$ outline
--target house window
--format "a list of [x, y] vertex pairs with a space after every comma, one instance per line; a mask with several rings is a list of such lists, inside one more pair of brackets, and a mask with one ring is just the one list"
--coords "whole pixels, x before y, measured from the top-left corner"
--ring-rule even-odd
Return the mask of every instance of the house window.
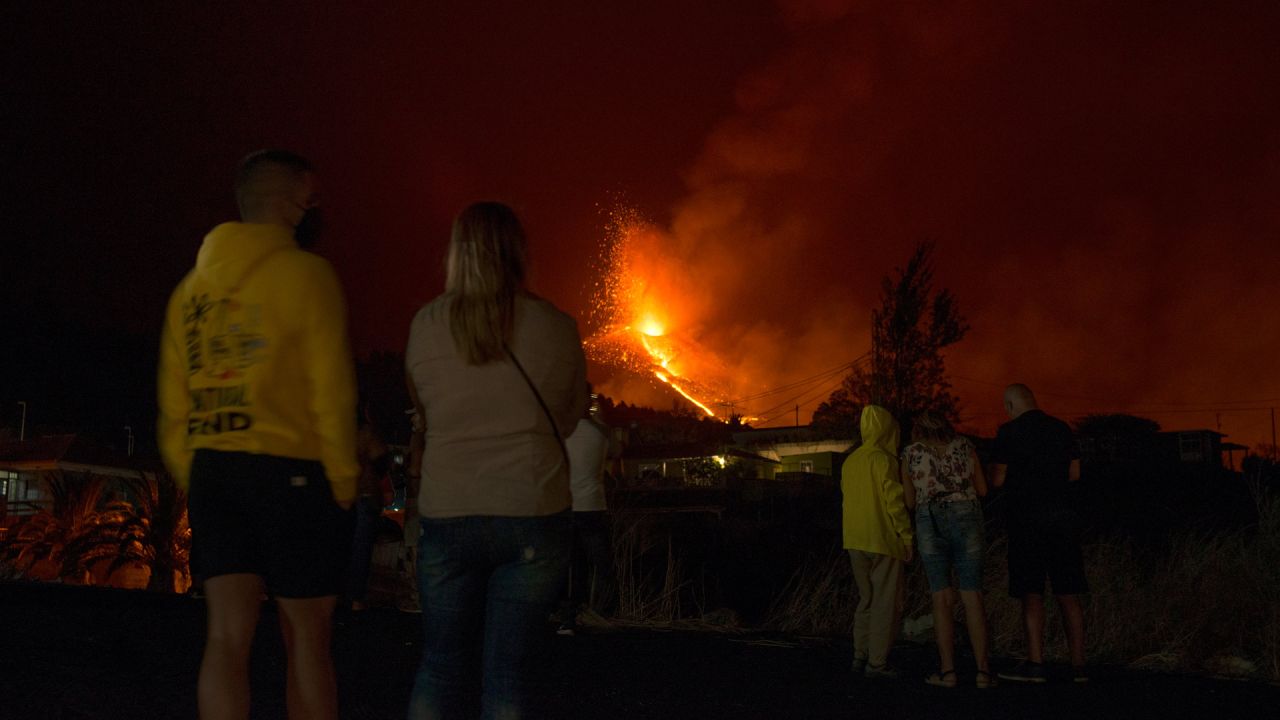
[[10, 480], [16, 479], [18, 474], [8, 471], [0, 471], [0, 497], [8, 497], [9, 485]]
[[811, 461], [799, 461], [799, 471], [802, 473], [807, 473], [812, 474], [814, 471], [814, 463]]
[[1179, 435], [1179, 445], [1180, 459], [1184, 462], [1201, 462], [1205, 460], [1204, 439], [1200, 434], [1192, 433], [1184, 433]]

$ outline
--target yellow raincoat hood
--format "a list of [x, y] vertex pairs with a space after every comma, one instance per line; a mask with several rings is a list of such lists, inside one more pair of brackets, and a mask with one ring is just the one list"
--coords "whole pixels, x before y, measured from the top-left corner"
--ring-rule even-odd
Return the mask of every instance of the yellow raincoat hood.
[[878, 450], [896, 458], [898, 453], [899, 438], [900, 432], [898, 423], [887, 410], [879, 406], [869, 405], [864, 408], [860, 418], [860, 431], [863, 445], [858, 450], [869, 449]]
[[845, 548], [877, 553], [905, 560], [913, 536], [900, 478], [897, 454], [899, 435], [898, 424], [887, 410], [870, 404], [863, 409], [860, 422], [863, 444], [844, 462], [841, 485], [843, 496], [843, 544]]

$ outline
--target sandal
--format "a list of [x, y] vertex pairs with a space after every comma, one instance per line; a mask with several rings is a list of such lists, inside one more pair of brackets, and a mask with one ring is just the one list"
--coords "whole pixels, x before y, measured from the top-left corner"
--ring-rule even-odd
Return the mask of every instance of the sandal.
[[977, 670], [975, 683], [977, 688], [982, 689], [988, 689], [994, 687], [998, 684], [995, 675], [988, 671]]
[[936, 672], [925, 679], [925, 683], [931, 685], [940, 687], [953, 688], [957, 687], [957, 678], [954, 669]]

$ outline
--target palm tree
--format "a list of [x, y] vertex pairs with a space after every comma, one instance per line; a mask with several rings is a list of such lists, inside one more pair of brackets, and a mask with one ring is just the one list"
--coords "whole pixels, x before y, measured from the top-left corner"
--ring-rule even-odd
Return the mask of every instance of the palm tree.
[[146, 476], [109, 480], [97, 475], [67, 475], [56, 470], [42, 477], [53, 499], [50, 509], [40, 511], [17, 528], [0, 557], [0, 564], [7, 575], [35, 580], [185, 592], [190, 585], [190, 537], [185, 496], [168, 475]]
[[[150, 543], [150, 519], [140, 515], [132, 503], [115, 499], [99, 510], [92, 512], [80, 526], [79, 532], [68, 540], [63, 563], [63, 576], [88, 577], [91, 584], [143, 589], [149, 583], [155, 552]], [[119, 570], [126, 570], [124, 577], [116, 577]]]
[[83, 581], [83, 575], [68, 575], [65, 571], [69, 541], [82, 533], [84, 523], [89, 520], [102, 497], [104, 487], [102, 477], [89, 474], [66, 475], [61, 470], [42, 473], [41, 480], [49, 490], [52, 501], [49, 508], [40, 510], [18, 526], [6, 545], [0, 562], [8, 575], [27, 579], [45, 581]]
[[141, 478], [127, 483], [127, 492], [137, 510], [138, 516], [146, 520], [147, 542], [152, 551], [150, 589], [185, 592], [191, 584], [189, 565], [191, 541], [191, 532], [188, 522], [186, 494], [178, 487], [169, 474], [165, 473]]

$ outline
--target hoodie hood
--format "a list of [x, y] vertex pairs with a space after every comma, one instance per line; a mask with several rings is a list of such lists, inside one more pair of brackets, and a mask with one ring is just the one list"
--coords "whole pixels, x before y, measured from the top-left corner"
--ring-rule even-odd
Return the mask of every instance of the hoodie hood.
[[279, 225], [270, 224], [229, 222], [217, 226], [205, 237], [197, 256], [195, 271], [199, 279], [223, 291], [228, 291], [237, 286], [250, 274], [267, 255], [284, 249], [297, 248], [290, 229]]
[[881, 450], [893, 456], [897, 455], [899, 440], [899, 428], [898, 424], [889, 411], [882, 407], [874, 405], [868, 405], [863, 408], [860, 420], [860, 428], [863, 445]]

